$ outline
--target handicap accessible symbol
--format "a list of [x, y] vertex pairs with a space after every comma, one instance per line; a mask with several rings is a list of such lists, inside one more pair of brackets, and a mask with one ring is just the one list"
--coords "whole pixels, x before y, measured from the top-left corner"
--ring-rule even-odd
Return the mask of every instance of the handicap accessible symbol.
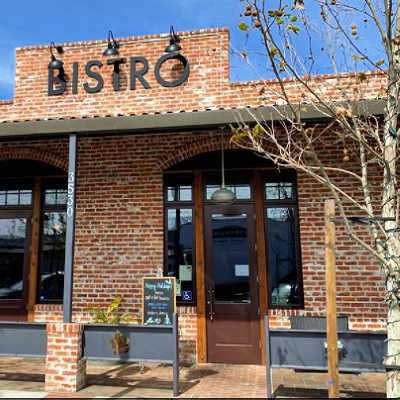
[[183, 291], [182, 294], [182, 299], [188, 301], [192, 300], [192, 291]]

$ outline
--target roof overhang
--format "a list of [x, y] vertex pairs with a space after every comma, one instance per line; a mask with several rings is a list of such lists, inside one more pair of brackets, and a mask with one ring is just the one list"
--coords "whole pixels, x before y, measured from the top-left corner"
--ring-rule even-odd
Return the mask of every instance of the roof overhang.
[[[246, 108], [199, 111], [131, 116], [99, 117], [76, 119], [47, 120], [16, 122], [6, 122], [0, 124], [0, 138], [41, 137], [57, 137], [71, 134], [86, 135], [134, 134], [139, 133], [179, 131], [211, 129], [239, 123], [251, 124], [257, 121], [280, 121], [287, 120], [292, 113], [291, 109], [287, 106], [263, 106], [258, 108], [252, 107]], [[378, 117], [383, 115], [385, 102], [381, 100], [364, 100], [356, 102], [346, 103], [346, 107], [351, 105], [354, 113], [361, 115], [373, 115]], [[303, 121], [312, 123], [327, 122], [332, 119], [323, 107], [304, 104], [300, 106], [295, 106], [299, 111]], [[344, 103], [335, 103], [336, 106]]]

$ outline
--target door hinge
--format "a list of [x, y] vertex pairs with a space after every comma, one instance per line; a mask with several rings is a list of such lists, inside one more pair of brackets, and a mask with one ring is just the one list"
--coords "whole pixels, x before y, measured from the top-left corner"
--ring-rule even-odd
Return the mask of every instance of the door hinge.
[[261, 341], [260, 339], [259, 341], [259, 349], [261, 349], [262, 348]]
[[255, 252], [256, 251], [257, 252], [258, 251], [258, 247], [256, 242], [254, 245]]
[[257, 311], [257, 316], [260, 316], [260, 309], [258, 306]]

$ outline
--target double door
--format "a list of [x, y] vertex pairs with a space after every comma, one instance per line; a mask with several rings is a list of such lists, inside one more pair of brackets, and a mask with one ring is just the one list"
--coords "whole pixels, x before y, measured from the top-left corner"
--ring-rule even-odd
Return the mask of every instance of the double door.
[[207, 320], [206, 327], [207, 331], [208, 361], [220, 363], [260, 364], [261, 358], [257, 274], [256, 261], [254, 216], [253, 205], [207, 205], [205, 209], [206, 285]]

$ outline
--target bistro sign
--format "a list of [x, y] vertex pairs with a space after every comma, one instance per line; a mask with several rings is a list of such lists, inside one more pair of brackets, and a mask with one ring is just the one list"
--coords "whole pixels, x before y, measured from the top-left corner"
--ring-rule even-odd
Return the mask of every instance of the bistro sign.
[[[182, 55], [178, 53], [167, 53], [160, 57], [154, 67], [154, 75], [158, 83], [164, 87], [175, 87], [183, 84], [188, 78], [190, 69], [188, 60]], [[148, 60], [142, 56], [130, 57], [130, 69], [129, 86], [130, 90], [135, 90], [137, 80], [146, 90], [151, 88], [145, 77], [150, 68]], [[63, 94], [66, 90], [67, 84], [67, 79], [63, 68], [54, 68], [49, 65], [48, 70], [48, 95], [50, 96]], [[96, 93], [101, 91], [104, 85], [104, 81], [103, 77], [95, 68], [101, 69], [103, 63], [97, 59], [86, 62], [85, 69], [86, 76], [93, 79], [98, 83], [91, 85], [86, 82], [82, 85], [84, 90], [88, 93]], [[179, 78], [171, 81], [163, 79], [159, 73], [164, 62], [172, 59], [179, 61], [183, 65], [183, 70]], [[114, 91], [120, 91], [120, 65], [128, 62], [127, 58], [123, 57], [111, 58], [107, 60], [107, 65], [113, 65], [113, 75], [112, 80]], [[72, 94], [78, 94], [78, 75], [79, 63], [75, 61], [72, 65]]]

